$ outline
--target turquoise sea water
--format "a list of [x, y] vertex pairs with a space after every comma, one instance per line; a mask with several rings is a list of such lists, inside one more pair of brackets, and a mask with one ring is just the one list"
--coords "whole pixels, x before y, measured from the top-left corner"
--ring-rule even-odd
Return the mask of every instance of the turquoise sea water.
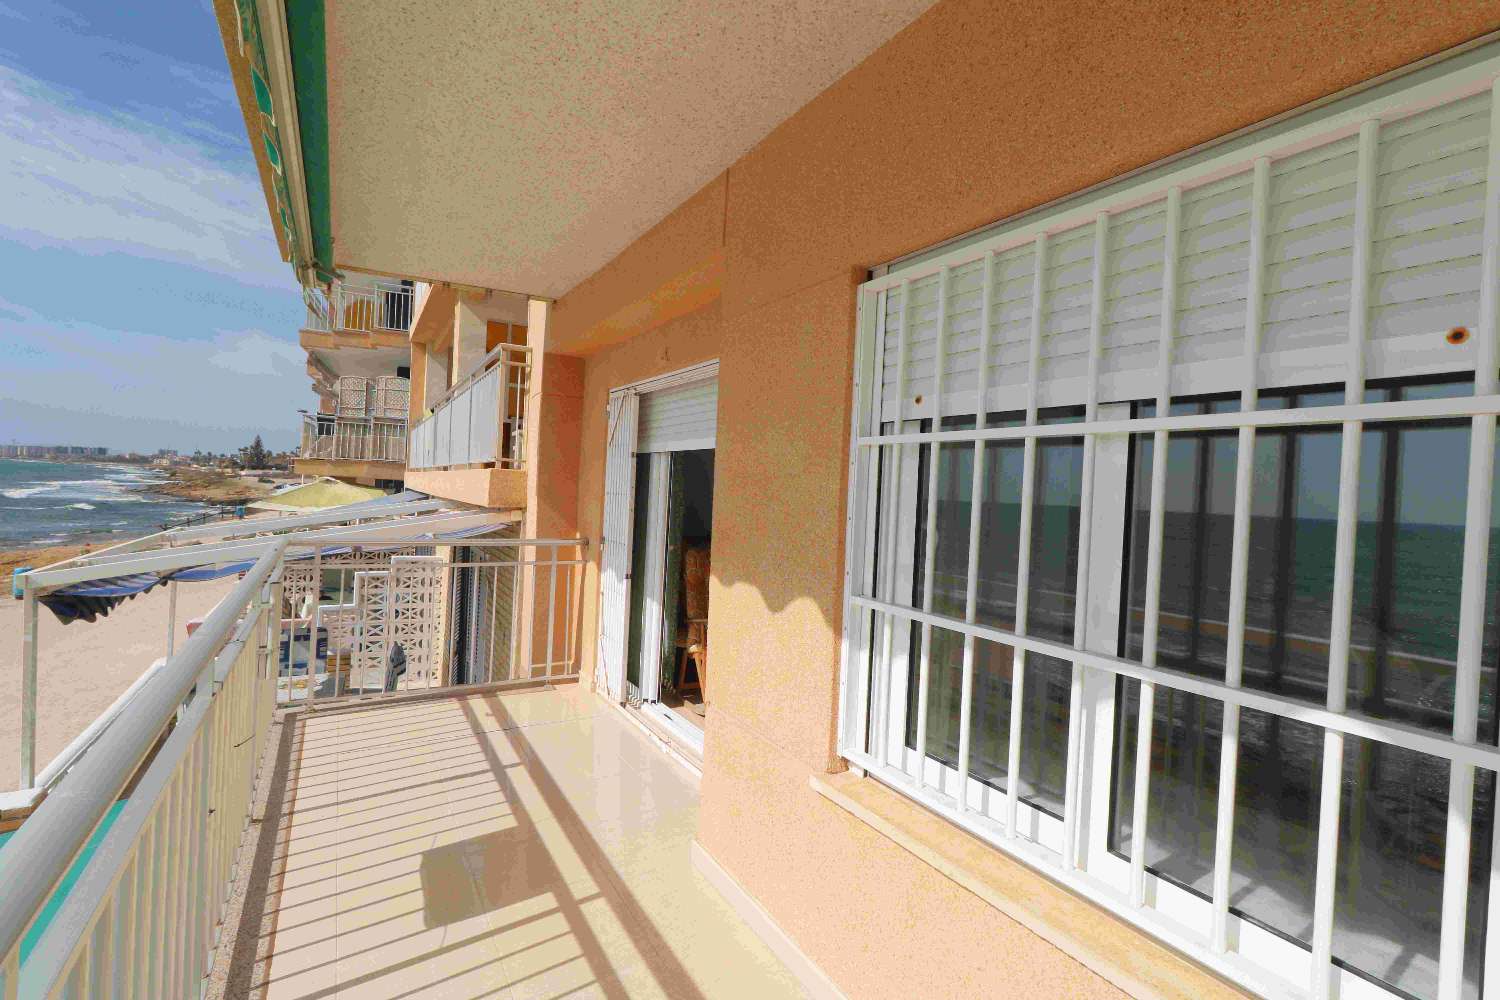
[[92, 464], [0, 459], [0, 547], [59, 544], [81, 537], [134, 537], [154, 531], [169, 518], [203, 509], [202, 504], [138, 493], [138, 489], [166, 479], [159, 471], [128, 465]]

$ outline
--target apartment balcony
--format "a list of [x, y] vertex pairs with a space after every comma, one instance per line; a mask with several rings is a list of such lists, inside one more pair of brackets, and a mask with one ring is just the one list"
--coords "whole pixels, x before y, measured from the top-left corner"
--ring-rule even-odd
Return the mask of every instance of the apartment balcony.
[[307, 307], [306, 329], [328, 333], [375, 335], [399, 335], [403, 340], [411, 329], [416, 303], [416, 291], [412, 282], [351, 275], [347, 280], [333, 284], [326, 292], [310, 291], [304, 294]]
[[[362, 526], [302, 541], [263, 537], [254, 565], [208, 618], [50, 778], [46, 796], [0, 853], [0, 996], [219, 997], [775, 997], [804, 995], [796, 979], [720, 892], [734, 884], [694, 843], [698, 794], [693, 777], [620, 713], [577, 682], [576, 635], [556, 627], [583, 564], [582, 542], [463, 540], [482, 554], [462, 563], [413, 548], [391, 552], [395, 538]], [[301, 586], [325, 577], [315, 567], [327, 552], [364, 574], [443, 566], [406, 578], [423, 592], [360, 607], [410, 627], [412, 610], [437, 607], [459, 570], [511, 576], [519, 655], [460, 685], [461, 671], [424, 661], [420, 640], [406, 636], [415, 658], [403, 684], [386, 679], [371, 695], [327, 656], [297, 655], [297, 623], [282, 616]], [[28, 585], [28, 616], [47, 583], [123, 571], [122, 562], [40, 573]], [[161, 569], [191, 558], [191, 549], [132, 556]], [[434, 515], [418, 515], [408, 526], [427, 527]]]
[[407, 420], [405, 416], [351, 416], [340, 414], [303, 414], [301, 446], [293, 467], [298, 473], [311, 476], [327, 476], [360, 482], [373, 483], [378, 480], [402, 480], [408, 444]]
[[527, 403], [531, 366], [531, 348], [523, 345], [500, 344], [473, 372], [435, 400], [422, 420], [412, 427], [407, 465], [407, 486], [430, 494], [492, 508], [518, 508], [526, 505], [526, 451]]

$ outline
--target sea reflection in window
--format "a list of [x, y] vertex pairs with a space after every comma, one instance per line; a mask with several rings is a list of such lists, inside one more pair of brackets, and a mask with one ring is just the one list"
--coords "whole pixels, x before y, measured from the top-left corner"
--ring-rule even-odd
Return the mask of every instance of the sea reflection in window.
[[[1469, 422], [1462, 419], [1371, 423], [1363, 429], [1348, 690], [1349, 709], [1446, 733], [1452, 728]], [[1346, 741], [1335, 912], [1334, 959], [1358, 974], [1422, 998], [1435, 995], [1449, 776], [1446, 760], [1351, 737]], [[1259, 430], [1253, 464], [1243, 672], [1244, 685], [1319, 704], [1326, 702], [1341, 441], [1339, 424]], [[1320, 728], [1247, 709], [1241, 713], [1230, 907], [1244, 918], [1305, 945], [1310, 941], [1323, 738]], [[1233, 431], [1173, 434], [1168, 444], [1158, 665], [1217, 679], [1224, 677], [1237, 437]], [[1154, 706], [1146, 862], [1156, 874], [1202, 895], [1210, 891], [1223, 709], [1210, 700], [1158, 688]], [[1123, 652], [1133, 659], [1142, 655], [1152, 446], [1150, 435], [1135, 436]], [[1480, 775], [1470, 877], [1465, 993], [1475, 996], [1481, 968], [1494, 781]], [[1119, 688], [1111, 849], [1129, 855], [1139, 685], [1122, 680]], [[1493, 529], [1480, 705], [1481, 740], [1493, 742], [1500, 532]], [[1379, 402], [1469, 394], [1468, 383], [1373, 386], [1366, 400]], [[1298, 408], [1342, 402], [1342, 391], [1298, 391], [1264, 396], [1262, 408]], [[1209, 413], [1238, 408], [1234, 399], [1208, 399], [1173, 404], [1173, 413]]]

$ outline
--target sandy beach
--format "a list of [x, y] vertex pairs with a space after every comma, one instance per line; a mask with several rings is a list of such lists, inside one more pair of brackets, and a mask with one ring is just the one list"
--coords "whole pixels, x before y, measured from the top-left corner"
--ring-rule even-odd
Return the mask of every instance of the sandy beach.
[[[44, 607], [39, 609], [38, 715], [37, 758], [39, 770], [117, 698], [154, 660], [165, 654], [168, 588], [161, 587], [121, 604], [109, 616], [94, 623], [79, 621], [64, 626]], [[7, 594], [0, 598], [0, 789], [16, 788], [19, 771], [22, 605]], [[177, 640], [179, 647], [186, 634], [182, 626], [187, 620], [204, 615], [239, 582], [232, 576], [220, 580], [179, 584], [177, 610]]]

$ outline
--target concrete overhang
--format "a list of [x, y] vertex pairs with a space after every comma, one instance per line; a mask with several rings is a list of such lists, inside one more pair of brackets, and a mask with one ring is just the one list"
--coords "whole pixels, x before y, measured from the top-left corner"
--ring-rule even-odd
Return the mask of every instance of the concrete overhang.
[[[573, 288], [715, 177], [799, 108], [871, 54], [930, 5], [933, 0], [893, 0], [876, 6], [855, 0], [728, 0], [713, 4], [652, 0], [517, 3], [483, 0], [430, 4], [374, 4], [327, 0], [324, 21], [328, 170], [334, 262], [340, 267], [556, 298]], [[297, 103], [307, 100], [303, 68], [297, 61]], [[309, 28], [292, 18], [292, 48]]]
[[321, 363], [334, 377], [357, 376], [368, 378], [396, 375], [398, 367], [408, 367], [410, 355], [408, 346], [398, 348], [375, 348], [361, 351], [315, 348], [308, 349], [309, 357]]
[[311, 371], [319, 369], [332, 379], [342, 376], [359, 376], [369, 378], [396, 374], [399, 367], [407, 367], [410, 362], [410, 349], [406, 333], [342, 331], [336, 333], [304, 329], [299, 332], [299, 343], [307, 352]]

